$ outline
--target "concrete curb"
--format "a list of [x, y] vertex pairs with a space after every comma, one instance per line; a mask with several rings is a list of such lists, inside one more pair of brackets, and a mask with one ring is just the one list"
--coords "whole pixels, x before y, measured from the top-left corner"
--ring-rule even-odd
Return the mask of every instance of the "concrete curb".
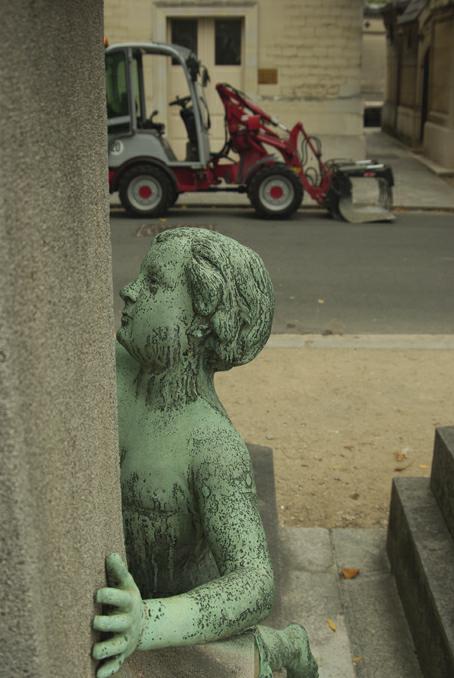
[[396, 335], [392, 334], [380, 335], [332, 335], [326, 336], [318, 335], [272, 334], [265, 347], [268, 348], [343, 349], [382, 350], [454, 350], [454, 335]]
[[[192, 202], [186, 205], [176, 205], [170, 209], [173, 211], [178, 210], [197, 209], [253, 209], [250, 204], [242, 203], [223, 203], [197, 202]], [[402, 205], [395, 205], [392, 210], [399, 213], [416, 212], [425, 212], [454, 213], [454, 207], [414, 206]], [[298, 210], [298, 212], [315, 212], [328, 214], [327, 210], [316, 205], [306, 205]], [[122, 206], [117, 204], [110, 204], [110, 212], [123, 211]]]

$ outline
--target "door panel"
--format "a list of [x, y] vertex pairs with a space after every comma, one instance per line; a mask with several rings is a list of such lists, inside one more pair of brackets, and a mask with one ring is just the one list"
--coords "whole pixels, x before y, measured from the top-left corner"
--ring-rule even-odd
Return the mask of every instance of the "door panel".
[[242, 89], [243, 73], [243, 19], [233, 19], [211, 19], [207, 30], [208, 52], [205, 62], [211, 77], [211, 81], [207, 89], [207, 98], [212, 122], [211, 135], [211, 145], [213, 152], [221, 149], [225, 141], [224, 118], [224, 108], [215, 88], [216, 83], [227, 83], [238, 89]]
[[[200, 18], [190, 19], [170, 19], [168, 26], [168, 41], [172, 42], [172, 37], [180, 39], [180, 43], [192, 48], [196, 43], [198, 57], [208, 69], [211, 79], [206, 89], [205, 94], [211, 117], [210, 144], [213, 151], [221, 150], [225, 140], [224, 123], [224, 108], [214, 86], [219, 82], [227, 82], [237, 88], [242, 89], [243, 73], [244, 35], [244, 20], [239, 18], [227, 19]], [[187, 135], [179, 114], [179, 107], [170, 107], [168, 119], [168, 136], [177, 158], [181, 160], [185, 158]], [[168, 94], [170, 102], [177, 94], [184, 97], [188, 93], [187, 86], [181, 67], [168, 64]], [[194, 38], [194, 26], [191, 22], [196, 22], [197, 34]]]

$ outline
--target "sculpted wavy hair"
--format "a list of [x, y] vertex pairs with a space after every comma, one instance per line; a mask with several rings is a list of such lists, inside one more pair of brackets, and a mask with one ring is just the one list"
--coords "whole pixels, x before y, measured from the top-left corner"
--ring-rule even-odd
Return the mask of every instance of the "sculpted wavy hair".
[[209, 365], [216, 371], [227, 370], [250, 361], [260, 352], [270, 335], [274, 309], [274, 292], [270, 277], [259, 255], [249, 248], [230, 238], [209, 230], [185, 227], [165, 231], [156, 237], [156, 242], [164, 242], [170, 238], [183, 237], [190, 241], [191, 257], [186, 267], [186, 274], [195, 312], [207, 331], [205, 347]]

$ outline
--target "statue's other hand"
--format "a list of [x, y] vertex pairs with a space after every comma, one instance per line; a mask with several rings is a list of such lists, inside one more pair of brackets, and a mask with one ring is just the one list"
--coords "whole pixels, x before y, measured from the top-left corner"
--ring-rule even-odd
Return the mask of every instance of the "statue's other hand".
[[121, 557], [114, 552], [106, 558], [106, 569], [108, 581], [110, 588], [102, 588], [97, 591], [96, 598], [97, 603], [114, 607], [111, 614], [94, 616], [93, 628], [98, 631], [112, 633], [112, 638], [96, 643], [93, 648], [92, 655], [94, 659], [99, 660], [109, 659], [97, 669], [96, 678], [107, 678], [118, 671], [128, 656], [132, 654], [139, 644], [143, 626], [143, 602], [139, 590]]

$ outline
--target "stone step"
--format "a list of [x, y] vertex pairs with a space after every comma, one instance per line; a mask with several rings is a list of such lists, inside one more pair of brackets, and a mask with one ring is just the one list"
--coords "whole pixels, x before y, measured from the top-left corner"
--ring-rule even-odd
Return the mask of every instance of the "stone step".
[[273, 452], [271, 448], [248, 443], [247, 446], [250, 452], [257, 490], [258, 506], [264, 526], [273, 567], [275, 583], [275, 595], [273, 607], [273, 615], [279, 616], [281, 606], [281, 554], [279, 538], [279, 524], [276, 497]]
[[433, 461], [431, 475], [431, 490], [437, 501], [452, 537], [454, 538], [454, 427], [441, 427], [436, 430]]
[[397, 478], [393, 482], [387, 544], [387, 550], [401, 600], [415, 644], [423, 675], [427, 678], [447, 678], [454, 675], [454, 543], [435, 499], [430, 489], [430, 480], [425, 478]]

